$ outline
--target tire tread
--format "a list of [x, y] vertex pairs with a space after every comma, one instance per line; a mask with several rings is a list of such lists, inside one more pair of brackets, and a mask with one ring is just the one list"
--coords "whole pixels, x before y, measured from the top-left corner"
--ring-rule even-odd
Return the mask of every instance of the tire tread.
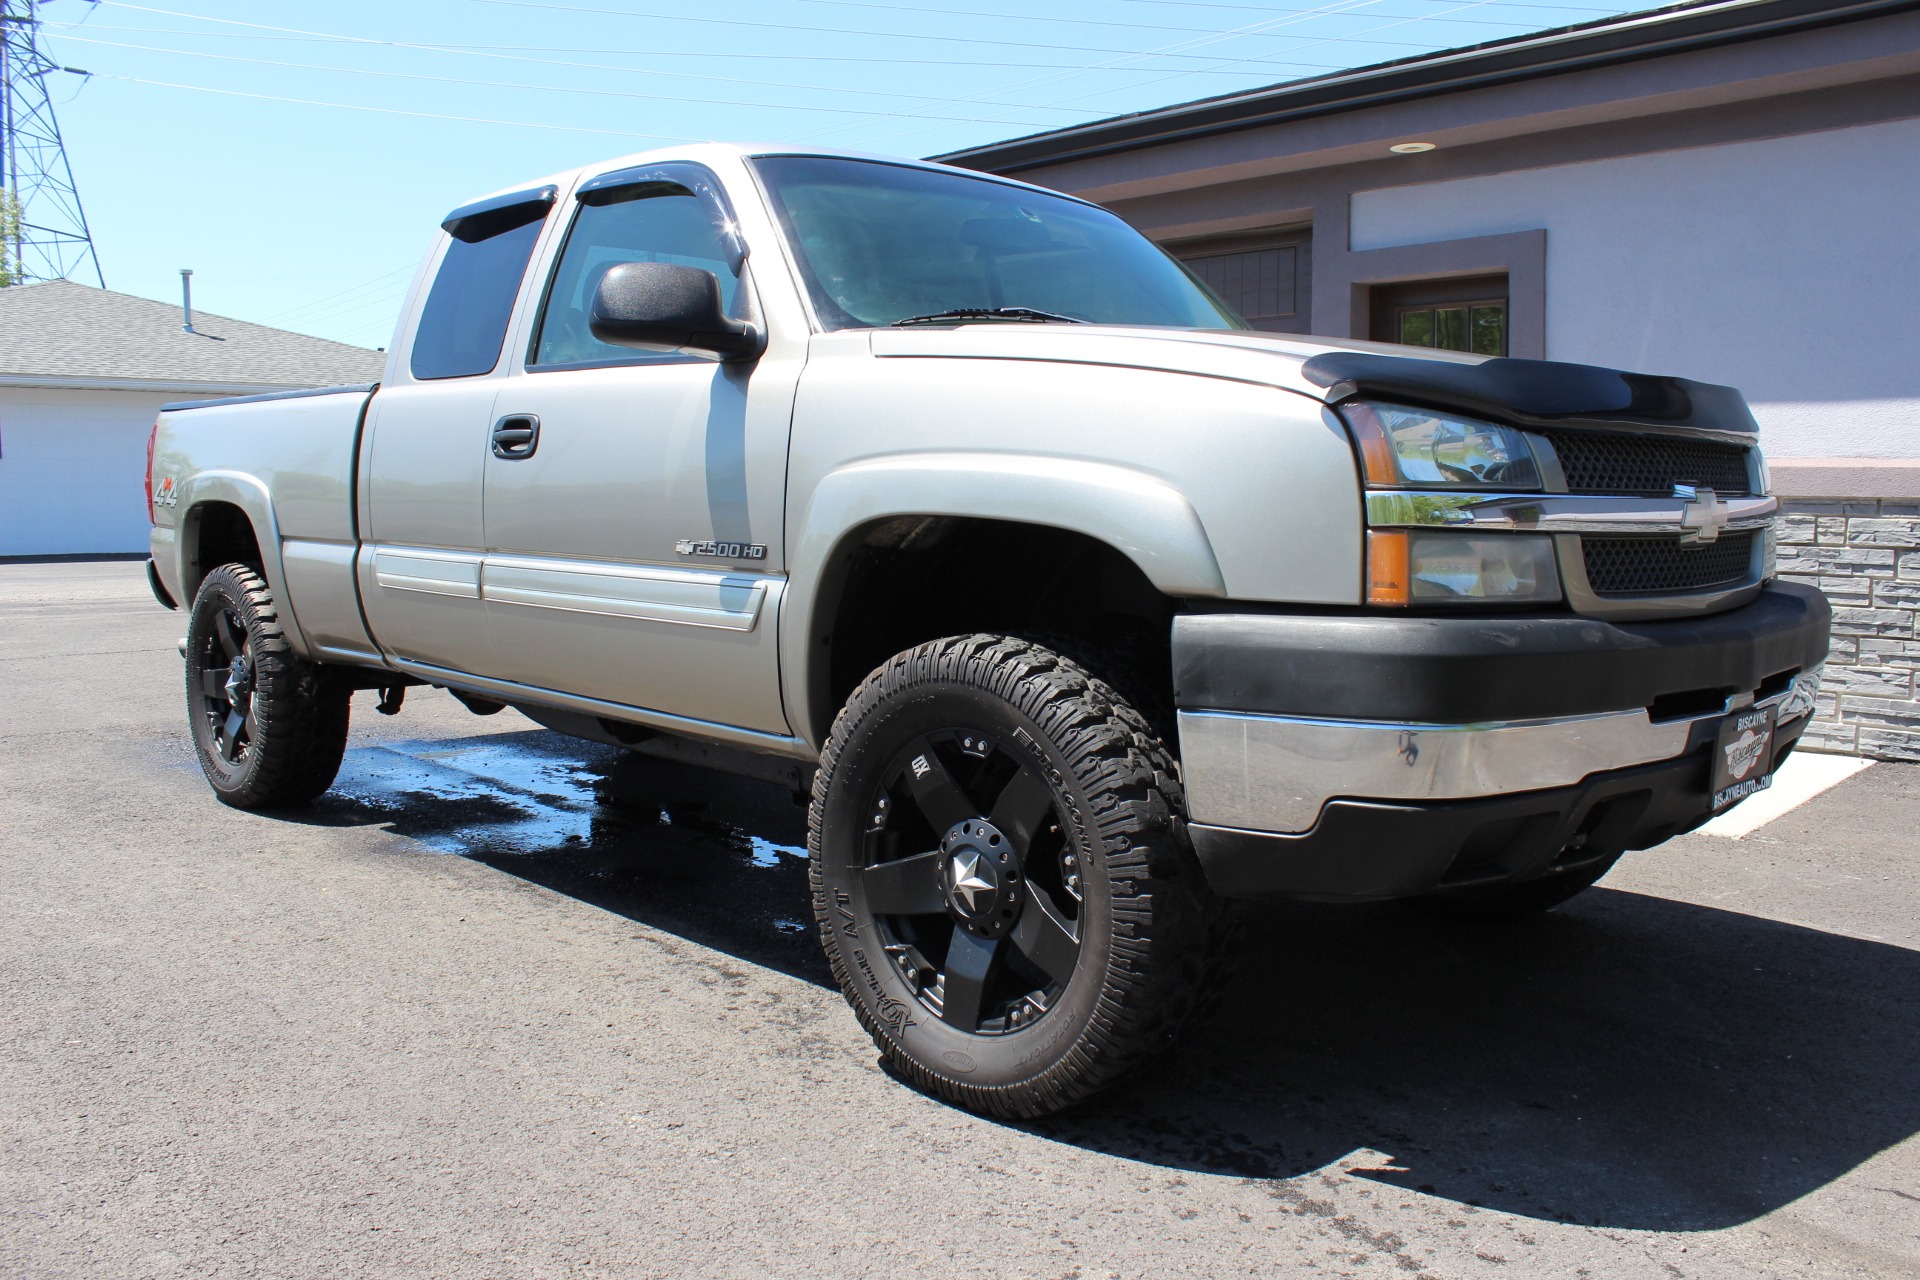
[[[1209, 892], [1184, 832], [1182, 792], [1173, 758], [1144, 715], [1082, 665], [1030, 640], [981, 633], [932, 641], [894, 656], [857, 688], [835, 721], [815, 778], [809, 827], [810, 869], [816, 920], [832, 971], [863, 1025], [894, 1070], [916, 1086], [960, 1105], [997, 1116], [1023, 1118], [1052, 1113], [1085, 1100], [1171, 1046], [1215, 1008], [1231, 966], [1235, 932], [1229, 906]], [[1105, 849], [1113, 902], [1115, 936], [1100, 998], [1085, 1031], [1064, 1057], [1033, 1080], [994, 1087], [970, 1083], [927, 1069], [911, 1057], [888, 1027], [870, 1013], [840, 952], [824, 887], [821, 836], [827, 794], [851, 729], [888, 700], [920, 686], [957, 683], [992, 691], [1042, 727], [1067, 760], [1090, 805], [1089, 828]]]
[[209, 572], [196, 597], [186, 675], [190, 715], [199, 716], [195, 683], [199, 670], [194, 664], [203, 601], [211, 591], [228, 595], [249, 634], [254, 666], [253, 722], [248, 751], [253, 761], [235, 786], [224, 786], [217, 770], [210, 764], [198, 733], [194, 737], [203, 768], [218, 797], [229, 806], [246, 809], [296, 806], [313, 800], [331, 786], [342, 762], [348, 733], [351, 691], [337, 681], [325, 667], [300, 659], [287, 638], [271, 589], [257, 571], [243, 564], [228, 564]]

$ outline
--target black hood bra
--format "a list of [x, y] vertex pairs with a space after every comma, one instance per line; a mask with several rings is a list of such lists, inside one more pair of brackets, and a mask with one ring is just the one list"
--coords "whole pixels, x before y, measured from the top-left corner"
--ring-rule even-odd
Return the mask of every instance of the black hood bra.
[[1500, 357], [1473, 364], [1343, 350], [1311, 357], [1302, 367], [1302, 375], [1314, 385], [1330, 389], [1334, 402], [1359, 395], [1536, 421], [1582, 420], [1632, 422], [1758, 434], [1758, 427], [1743, 395], [1734, 388], [1673, 377], [1638, 374], [1582, 364]]

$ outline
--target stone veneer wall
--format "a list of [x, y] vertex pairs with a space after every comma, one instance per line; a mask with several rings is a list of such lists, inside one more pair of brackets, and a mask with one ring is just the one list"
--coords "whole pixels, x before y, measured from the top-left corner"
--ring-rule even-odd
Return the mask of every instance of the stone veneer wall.
[[1920, 760], [1920, 501], [1786, 498], [1780, 534], [1779, 570], [1782, 577], [1816, 586], [1826, 594], [1834, 609], [1832, 648], [1819, 693], [1814, 720], [1801, 740], [1803, 748], [1901, 761]]

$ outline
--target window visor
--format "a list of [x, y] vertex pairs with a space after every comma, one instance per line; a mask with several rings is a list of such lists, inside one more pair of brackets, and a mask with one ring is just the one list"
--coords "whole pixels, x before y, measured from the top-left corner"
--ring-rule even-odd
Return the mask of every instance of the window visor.
[[477, 243], [544, 218], [558, 197], [558, 187], [550, 185], [537, 189], [519, 191], [491, 197], [459, 207], [446, 216], [440, 226], [456, 239], [468, 243]]
[[730, 269], [738, 276], [748, 254], [730, 202], [716, 177], [702, 166], [688, 162], [669, 162], [608, 172], [586, 181], [576, 192], [576, 200], [583, 205], [599, 206], [660, 196], [691, 196], [701, 201], [722, 234]]

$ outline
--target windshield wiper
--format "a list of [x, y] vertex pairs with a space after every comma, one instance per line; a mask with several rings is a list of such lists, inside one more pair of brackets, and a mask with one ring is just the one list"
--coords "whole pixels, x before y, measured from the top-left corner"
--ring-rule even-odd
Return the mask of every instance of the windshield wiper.
[[1002, 320], [1035, 323], [1053, 322], [1078, 324], [1087, 322], [1075, 317], [1026, 307], [971, 307], [909, 317], [891, 322], [895, 327], [965, 320]]

